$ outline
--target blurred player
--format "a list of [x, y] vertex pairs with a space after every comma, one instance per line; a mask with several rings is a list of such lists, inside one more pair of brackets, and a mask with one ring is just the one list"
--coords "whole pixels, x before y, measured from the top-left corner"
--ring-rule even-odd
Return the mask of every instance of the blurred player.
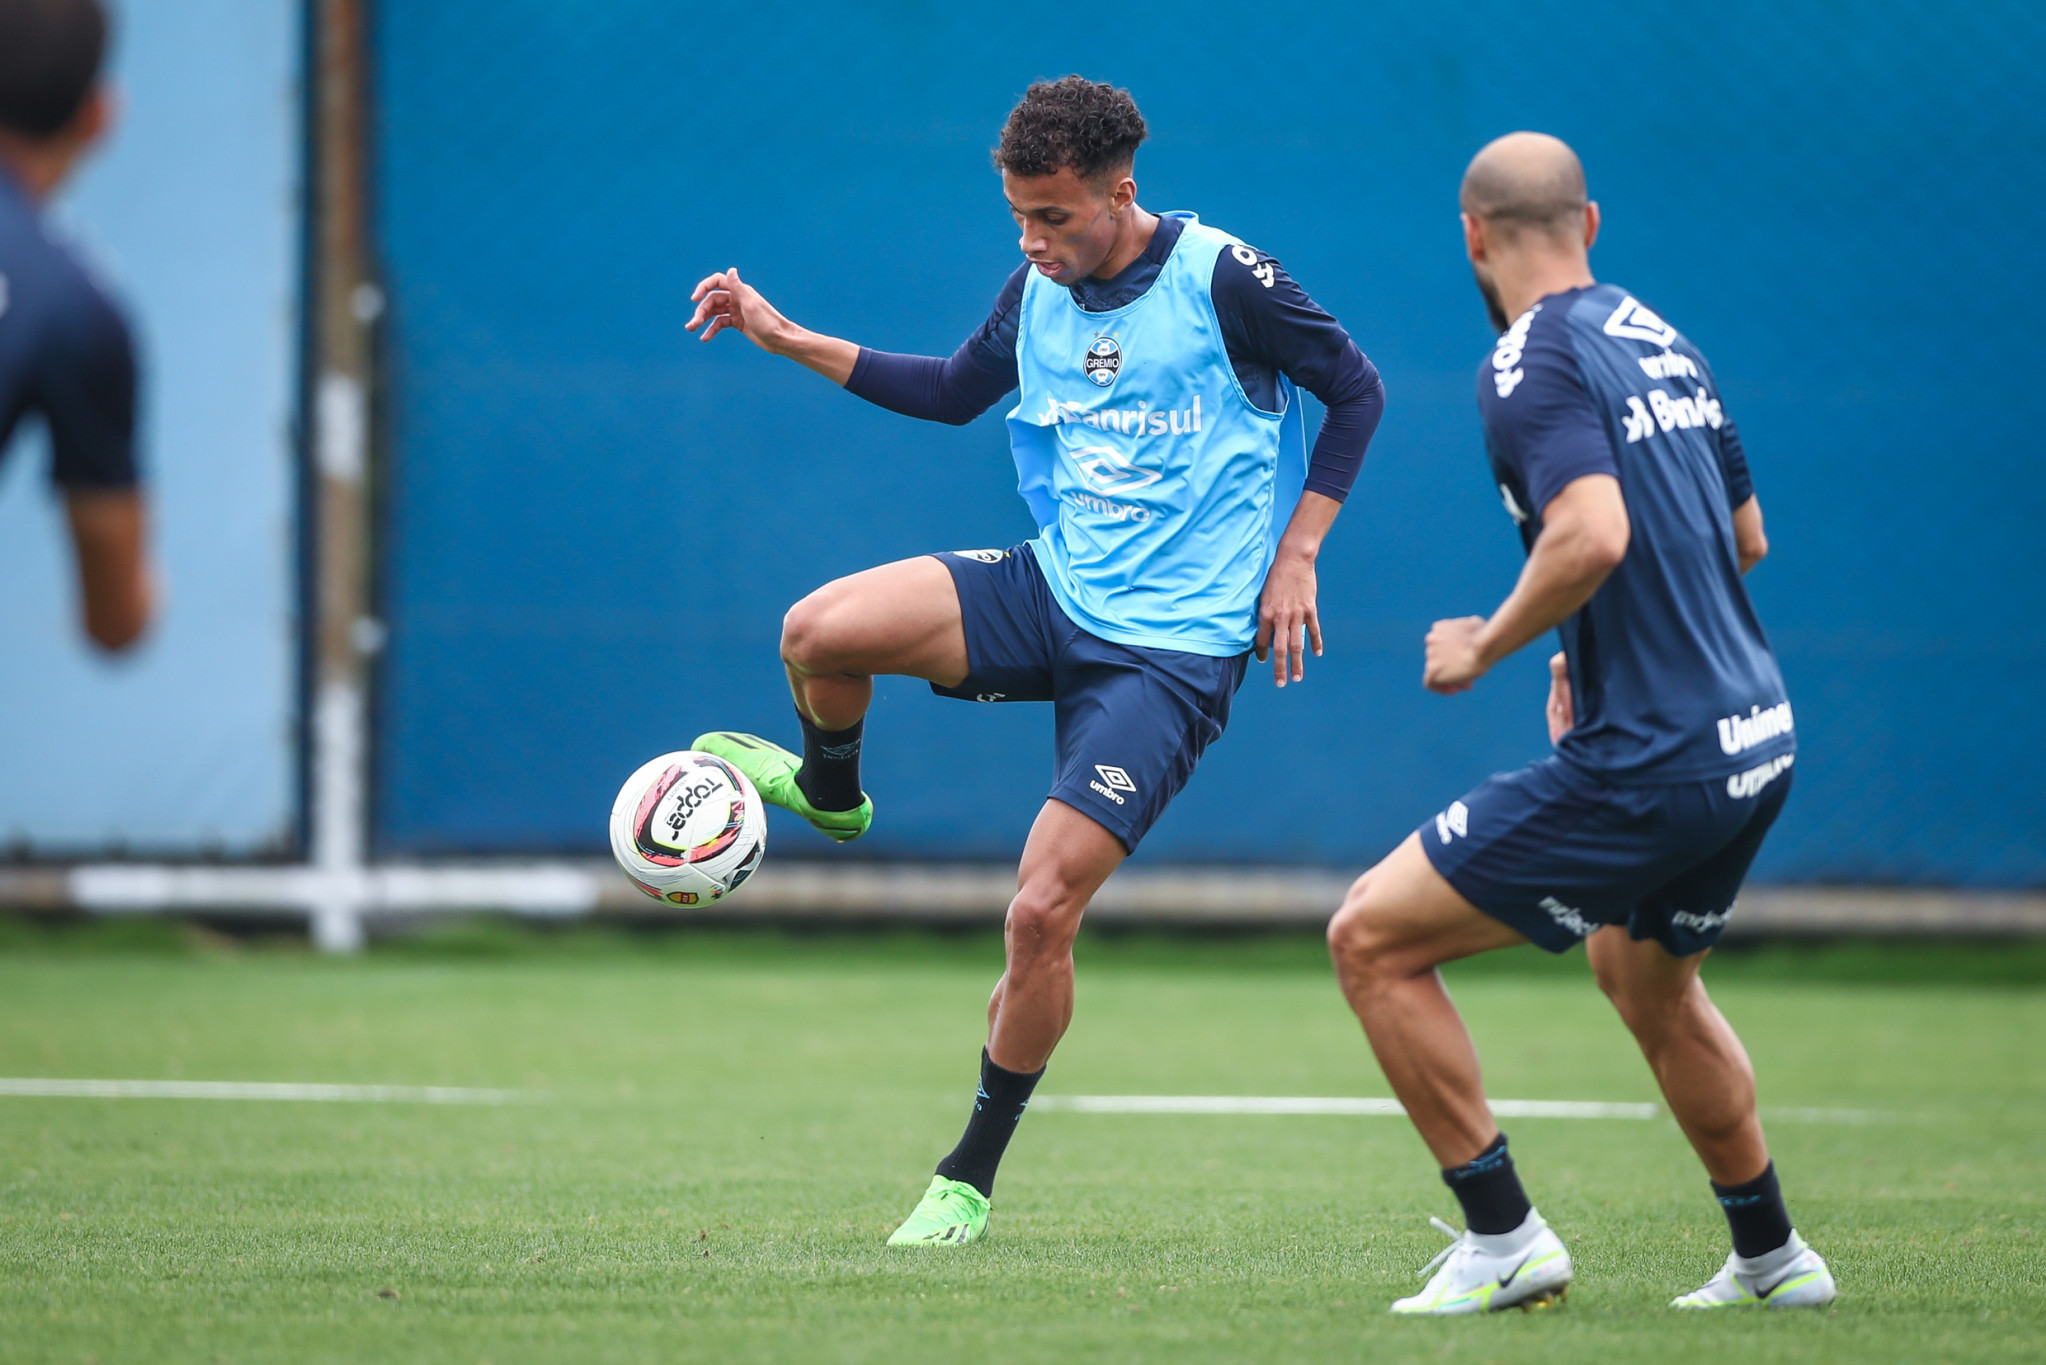
[[1731, 1227], [1734, 1250], [1719, 1274], [1673, 1307], [1808, 1306], [1831, 1302], [1835, 1286], [1824, 1262], [1792, 1229], [1756, 1115], [1753, 1072], [1741, 1044], [1700, 983], [1698, 969], [1726, 923], [1739, 886], [1789, 791], [1795, 740], [1783, 683], [1741, 579], [1767, 549], [1741, 444], [1702, 355], [1660, 317], [1617, 286], [1594, 283], [1587, 256], [1600, 224], [1575, 153], [1553, 137], [1520, 132], [1490, 144], [1472, 162], [1460, 190], [1467, 249], [1499, 339], [1479, 374], [1478, 395], [1495, 481], [1529, 551], [1518, 585], [1493, 615], [1436, 622], [1426, 641], [1425, 685], [1444, 695], [1466, 690], [1493, 665], [1551, 628], [1561, 628], [1548, 712], [1555, 756], [1485, 782], [1423, 826], [1353, 886], [1328, 935], [1342, 985], [1386, 1074], [1461, 1203], [1467, 1223], [1422, 1291], [1393, 1305], [1395, 1313], [1460, 1314], [1556, 1298], [1572, 1279], [1570, 1256], [1526, 1198], [1483, 1094], [1477, 1056], [1435, 969], [1439, 963], [1528, 941], [1557, 953], [1584, 939], [1598, 981], [1636, 1037], [1676, 1118], [1702, 1160]]
[[111, 124], [111, 100], [98, 79], [107, 39], [107, 18], [98, 0], [0, 0], [0, 457], [24, 416], [41, 416], [49, 432], [52, 480], [63, 490], [77, 559], [84, 629], [93, 641], [110, 652], [127, 648], [139, 638], [151, 617], [152, 589], [145, 548], [146, 511], [135, 462], [136, 369], [128, 329], [120, 313], [73, 256], [46, 234], [40, 209]]
[[[694, 743], [747, 771], [767, 797], [842, 842], [866, 831], [873, 810], [858, 781], [862, 728], [875, 673], [923, 677], [942, 696], [981, 701], [1052, 701], [1056, 708], [1057, 777], [1027, 840], [1006, 925], [1007, 969], [993, 992], [978, 1094], [964, 1135], [891, 1243], [958, 1246], [984, 1233], [997, 1164], [1073, 1008], [1072, 944], [1090, 898], [1154, 823], [1225, 726], [1252, 647], [1271, 656], [1277, 684], [1302, 678], [1304, 641], [1320, 654], [1314, 561], [1373, 435], [1383, 402], [1377, 374], [1338, 323], [1309, 299], [1272, 258], [1185, 213], [1151, 214], [1137, 204], [1132, 158], [1147, 129], [1128, 92], [1073, 76], [1032, 86], [1008, 119], [995, 155], [1024, 256], [982, 327], [948, 359], [882, 354], [790, 324], [733, 270], [709, 276], [694, 292], [705, 339], [730, 327], [886, 408], [962, 425], [1020, 386], [1008, 423], [1022, 494], [1042, 534], [1008, 550], [968, 550], [899, 561], [825, 585], [787, 613], [781, 646], [804, 738], [802, 758], [750, 735], [706, 734]], [[1310, 466], [1296, 383], [1328, 405]]]

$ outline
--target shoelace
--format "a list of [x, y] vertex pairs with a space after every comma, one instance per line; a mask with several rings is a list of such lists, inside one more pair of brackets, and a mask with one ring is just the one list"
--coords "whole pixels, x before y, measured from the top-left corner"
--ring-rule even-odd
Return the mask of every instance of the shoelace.
[[1429, 1221], [1439, 1231], [1451, 1238], [1450, 1244], [1444, 1248], [1429, 1262], [1425, 1265], [1420, 1273], [1424, 1280], [1464, 1245], [1464, 1234], [1454, 1227], [1438, 1217], [1431, 1216]]

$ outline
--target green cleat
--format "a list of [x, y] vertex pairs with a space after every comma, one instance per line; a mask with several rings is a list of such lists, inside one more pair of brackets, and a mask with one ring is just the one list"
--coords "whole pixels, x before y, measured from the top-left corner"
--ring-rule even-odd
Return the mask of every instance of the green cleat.
[[929, 1187], [916, 1208], [888, 1239], [889, 1246], [911, 1246], [961, 1245], [975, 1241], [985, 1235], [990, 1213], [990, 1200], [970, 1184], [934, 1175]]
[[805, 819], [828, 838], [841, 843], [859, 838], [872, 824], [873, 802], [865, 794], [859, 807], [841, 812], [823, 812], [812, 806], [794, 779], [801, 765], [799, 756], [758, 736], [735, 732], [709, 732], [698, 737], [691, 745], [693, 749], [715, 755], [745, 773], [766, 801], [784, 807]]

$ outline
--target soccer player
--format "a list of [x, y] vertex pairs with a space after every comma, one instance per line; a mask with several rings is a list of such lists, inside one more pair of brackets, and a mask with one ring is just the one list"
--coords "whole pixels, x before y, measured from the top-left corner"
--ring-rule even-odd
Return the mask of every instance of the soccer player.
[[[1315, 560], [1373, 434], [1384, 402], [1378, 375], [1346, 333], [1272, 258], [1186, 213], [1151, 214], [1138, 205], [1133, 156], [1147, 128], [1128, 92], [1071, 76], [1031, 86], [1008, 118], [994, 156], [1025, 255], [983, 325], [948, 359], [883, 354], [794, 326], [730, 269], [707, 277], [695, 291], [704, 338], [735, 327], [764, 350], [799, 361], [868, 400], [908, 415], [962, 425], [1019, 389], [1008, 423], [1021, 493], [1041, 534], [1022, 546], [942, 553], [880, 566], [825, 585], [789, 610], [780, 642], [804, 740], [801, 758], [749, 734], [707, 733], [694, 743], [748, 773], [764, 794], [840, 842], [864, 833], [874, 810], [858, 781], [863, 722], [876, 673], [924, 678], [940, 696], [988, 702], [1051, 701], [1056, 706], [1056, 780], [1028, 836], [1006, 922], [1006, 971], [994, 987], [975, 1103], [963, 1136], [891, 1243], [951, 1246], [983, 1235], [998, 1162], [1073, 1010], [1073, 941], [1090, 898], [1144, 836], [1225, 726], [1253, 646], [1280, 686], [1302, 679], [1305, 647], [1320, 653]], [[1327, 404], [1310, 463], [1296, 384]]]
[[1756, 1114], [1753, 1072], [1741, 1044], [1698, 980], [1701, 962], [1720, 935], [1747, 870], [1789, 792], [1795, 743], [1784, 685], [1741, 578], [1766, 552], [1763, 523], [1740, 441], [1703, 356], [1667, 322], [1618, 286], [1595, 283], [1587, 258], [1600, 224], [1575, 153], [1553, 137], [1520, 132], [1488, 144], [1469, 165], [1460, 194], [1467, 251], [1499, 340], [1478, 374], [1478, 395], [1493, 475], [1529, 555], [1516, 587], [1492, 616], [1436, 621], [1426, 640], [1425, 686], [1443, 695], [1467, 691], [1492, 665], [1553, 627], [1561, 630], [1547, 714], [1555, 755], [1485, 782], [1427, 822], [1354, 884], [1328, 932], [1339, 979], [1384, 1071], [1461, 1204], [1467, 1228], [1439, 1258], [1423, 1291], [1393, 1304], [1393, 1312], [1450, 1315], [1558, 1298], [1573, 1276], [1567, 1249], [1531, 1205], [1484, 1097], [1476, 1053], [1435, 969], [1443, 962], [1528, 941], [1556, 953], [1584, 940], [1597, 979], [1640, 1045], [1674, 1116], [1703, 1162], [1730, 1226], [1734, 1251], [1718, 1274], [1673, 1307], [1808, 1306], [1830, 1302], [1836, 1291], [1825, 1263], [1793, 1230]]
[[129, 333], [121, 314], [73, 256], [46, 234], [39, 210], [110, 125], [111, 102], [98, 77], [107, 39], [107, 19], [98, 0], [0, 0], [0, 457], [24, 416], [41, 416], [49, 432], [52, 480], [64, 493], [80, 581], [83, 624], [88, 637], [108, 652], [126, 649], [140, 637], [151, 615], [152, 591], [145, 546], [146, 509], [138, 480], [134, 448], [136, 370]]

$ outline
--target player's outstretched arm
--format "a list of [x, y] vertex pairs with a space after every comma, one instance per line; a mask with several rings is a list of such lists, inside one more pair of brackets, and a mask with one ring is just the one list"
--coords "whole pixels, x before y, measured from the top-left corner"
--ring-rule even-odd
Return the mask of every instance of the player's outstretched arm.
[[691, 296], [697, 307], [685, 327], [692, 332], [702, 326], [701, 341], [708, 341], [721, 331], [735, 328], [767, 353], [791, 358], [842, 386], [850, 379], [859, 356], [859, 347], [852, 342], [816, 333], [792, 323], [766, 300], [758, 290], [743, 281], [736, 266], [708, 276], [697, 285]]
[[1297, 505], [1268, 573], [1261, 595], [1259, 628], [1256, 640], [1256, 658], [1272, 660], [1275, 684], [1282, 689], [1289, 681], [1302, 681], [1307, 648], [1317, 657], [1323, 653], [1323, 640], [1318, 618], [1316, 564], [1320, 547], [1342, 504], [1323, 494], [1308, 490]]
[[1568, 483], [1542, 510], [1542, 528], [1514, 590], [1490, 618], [1470, 617], [1437, 621], [1427, 636], [1424, 686], [1443, 695], [1465, 691], [1494, 664], [1562, 622], [1582, 607], [1625, 556], [1630, 536], [1629, 518], [1618, 480], [1610, 474], [1587, 474]]

